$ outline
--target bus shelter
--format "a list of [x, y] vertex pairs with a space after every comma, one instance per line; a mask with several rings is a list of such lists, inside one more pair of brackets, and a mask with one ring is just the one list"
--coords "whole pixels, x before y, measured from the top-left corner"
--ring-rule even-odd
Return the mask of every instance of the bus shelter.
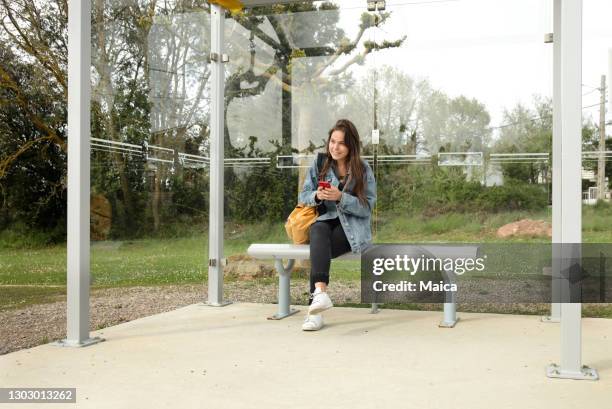
[[[68, 275], [67, 338], [60, 343], [65, 346], [85, 346], [98, 342], [89, 335], [90, 247], [90, 193], [91, 21], [91, 0], [69, 1], [68, 26], [68, 124], [69, 132], [68, 181], [68, 252], [67, 265]], [[582, 0], [552, 0], [554, 13], [553, 36], [553, 166], [553, 243], [574, 244], [582, 242], [581, 203], [581, 114], [582, 96], [581, 92], [582, 72]], [[224, 28], [226, 11], [268, 4], [292, 2], [280, 0], [211, 0], [211, 105], [210, 206], [208, 276], [208, 305], [222, 306], [227, 304], [223, 297], [223, 252], [224, 96], [225, 82], [223, 65], [229, 61], [225, 51]], [[551, 306], [551, 321], [560, 321], [560, 351], [559, 364], [547, 368], [548, 377], [580, 379], [598, 379], [597, 371], [582, 365], [581, 322], [581, 303], [556, 303]], [[363, 8], [377, 9], [377, 2], [363, 0]]]

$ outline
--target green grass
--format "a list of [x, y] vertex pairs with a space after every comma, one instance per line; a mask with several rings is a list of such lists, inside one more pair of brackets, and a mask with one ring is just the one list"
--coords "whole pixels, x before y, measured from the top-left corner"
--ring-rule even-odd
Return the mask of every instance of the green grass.
[[[91, 246], [91, 264], [92, 288], [144, 285], [157, 285], [205, 282], [207, 277], [208, 236], [202, 234], [181, 238], [154, 239], [96, 242]], [[429, 218], [414, 214], [390, 213], [379, 216], [375, 241], [379, 243], [426, 242], [509, 242], [496, 237], [496, 230], [504, 224], [525, 218], [551, 220], [550, 210], [539, 212], [508, 212], [496, 214], [473, 213], [469, 214], [447, 214]], [[65, 294], [66, 276], [66, 245], [47, 247], [19, 248], [0, 244], [0, 308], [11, 308], [33, 302], [53, 300]], [[288, 242], [285, 235], [283, 223], [249, 225], [225, 223], [225, 255], [244, 254], [251, 243], [271, 243]], [[583, 209], [583, 242], [612, 243], [612, 206], [601, 204]], [[334, 261], [332, 270], [336, 280], [360, 280], [360, 263], [356, 261]], [[551, 242], [545, 238], [525, 238], [510, 240], [514, 242]]]
[[159, 285], [175, 283], [188, 283], [205, 280], [205, 255], [207, 251], [207, 238], [201, 237], [162, 240], [156, 239], [120, 242], [108, 242], [96, 243], [92, 244], [91, 257], [92, 285], [97, 286], [137, 285], [150, 284]]
[[[484, 241], [489, 242], [510, 241], [496, 238], [496, 232], [498, 228], [508, 223], [527, 218], [551, 221], [550, 211], [542, 211], [540, 212], [507, 212], [495, 214], [479, 213], [455, 213], [445, 214], [434, 217], [426, 217], [420, 214], [406, 214], [398, 213], [386, 215], [379, 221], [377, 230], [376, 241], [381, 243], [406, 242], [460, 242], [471, 243]], [[513, 238], [511, 242], [536, 241], [549, 241], [544, 238]], [[608, 234], [612, 239], [612, 228]]]
[[66, 283], [66, 246], [53, 246], [51, 247], [35, 249], [0, 249], [0, 284], [19, 285], [29, 284], [46, 285], [62, 285]]
[[591, 243], [607, 243], [612, 242], [612, 205], [601, 201], [596, 206], [583, 206], [582, 217], [582, 221], [583, 241]]
[[33, 304], [38, 304], [65, 300], [66, 294], [66, 290], [65, 286], [61, 286], [57, 287], [53, 286], [14, 286], [9, 287], [2, 287], [1, 290], [2, 297], [0, 301], [0, 311], [21, 308]]
[[[154, 239], [119, 241], [93, 242], [91, 248], [91, 264], [92, 286], [97, 287], [137, 285], [156, 285], [201, 282], [206, 279], [208, 250], [208, 238], [205, 234], [186, 238]], [[0, 285], [66, 285], [66, 247], [63, 245], [37, 249], [0, 249]], [[227, 256], [244, 253], [251, 242], [281, 242], [286, 240], [283, 226], [280, 223], [276, 225], [226, 225], [225, 230], [225, 252]]]

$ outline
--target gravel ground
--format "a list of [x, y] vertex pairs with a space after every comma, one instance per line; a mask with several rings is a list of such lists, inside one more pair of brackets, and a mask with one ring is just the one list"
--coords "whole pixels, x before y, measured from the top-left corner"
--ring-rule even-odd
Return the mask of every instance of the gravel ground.
[[[204, 302], [207, 298], [207, 287], [203, 285], [173, 285], [171, 286], [112, 288], [92, 291], [90, 298], [90, 329], [93, 331], [143, 317], [173, 310], [184, 306]], [[31, 305], [19, 309], [0, 311], [0, 355], [65, 338], [66, 332], [66, 300], [49, 303]], [[274, 303], [277, 299], [277, 287], [275, 283], [263, 284], [255, 282], [224, 282], [225, 299], [237, 302]], [[335, 282], [329, 289], [330, 297], [338, 304], [360, 301], [360, 282], [348, 283]], [[292, 303], [306, 305], [308, 296], [308, 283], [304, 280], [292, 280]]]
[[[207, 299], [207, 285], [179, 285], [111, 288], [93, 290], [90, 297], [90, 330], [97, 330], [143, 317], [173, 310], [188, 305], [200, 303]], [[65, 338], [66, 332], [66, 300], [58, 298], [56, 302], [30, 305], [23, 308], [0, 311], [0, 355]], [[274, 303], [277, 299], [277, 282], [265, 282], [257, 281], [232, 281], [224, 283], [224, 299], [236, 302]], [[461, 299], [457, 311], [472, 312], [503, 313], [547, 315], [549, 310], [549, 304], [506, 304], [492, 303], [486, 299], [479, 299], [477, 292], [472, 292], [472, 299]], [[349, 282], [334, 281], [328, 291], [335, 305], [361, 303], [360, 281]], [[293, 305], [306, 305], [308, 298], [308, 281], [303, 279], [293, 279], [291, 283], [291, 297]], [[610, 308], [608, 304], [583, 304], [583, 316], [610, 316]], [[412, 304], [412, 308], [422, 310], [441, 310], [441, 304], [424, 304]], [[497, 290], [488, 286], [489, 290], [493, 293]]]

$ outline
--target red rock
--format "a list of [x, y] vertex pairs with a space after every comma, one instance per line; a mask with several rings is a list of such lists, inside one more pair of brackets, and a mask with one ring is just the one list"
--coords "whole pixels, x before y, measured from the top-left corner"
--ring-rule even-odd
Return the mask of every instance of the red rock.
[[507, 224], [501, 227], [497, 231], [497, 237], [502, 238], [506, 238], [514, 236], [531, 237], [539, 237], [543, 236], [548, 237], [552, 237], [552, 227], [550, 223], [540, 220], [523, 219], [519, 221]]

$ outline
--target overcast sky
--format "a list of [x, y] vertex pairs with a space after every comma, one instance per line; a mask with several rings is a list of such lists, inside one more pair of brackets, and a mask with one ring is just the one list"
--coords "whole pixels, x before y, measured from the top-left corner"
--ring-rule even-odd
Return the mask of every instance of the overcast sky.
[[[428, 78], [433, 86], [453, 96], [464, 95], [476, 98], [485, 103], [492, 117], [492, 126], [502, 125], [502, 109], [512, 107], [519, 102], [530, 104], [535, 94], [551, 97], [552, 93], [552, 44], [544, 44], [544, 34], [552, 31], [552, 0], [451, 0], [445, 1], [387, 0], [387, 10], [393, 13], [390, 21], [374, 34], [377, 40], [384, 38], [393, 39], [406, 35], [407, 39], [402, 48], [375, 54], [376, 64], [388, 64], [400, 68], [414, 77]], [[608, 49], [612, 48], [612, 0], [584, 0], [583, 19], [583, 91], [583, 107], [599, 103], [599, 92], [593, 89], [599, 86], [601, 74], [608, 75]], [[365, 0], [346, 0], [338, 2], [343, 10], [341, 24], [350, 32], [355, 30], [355, 19], [365, 8]], [[596, 107], [584, 110], [585, 115], [599, 115]]]

